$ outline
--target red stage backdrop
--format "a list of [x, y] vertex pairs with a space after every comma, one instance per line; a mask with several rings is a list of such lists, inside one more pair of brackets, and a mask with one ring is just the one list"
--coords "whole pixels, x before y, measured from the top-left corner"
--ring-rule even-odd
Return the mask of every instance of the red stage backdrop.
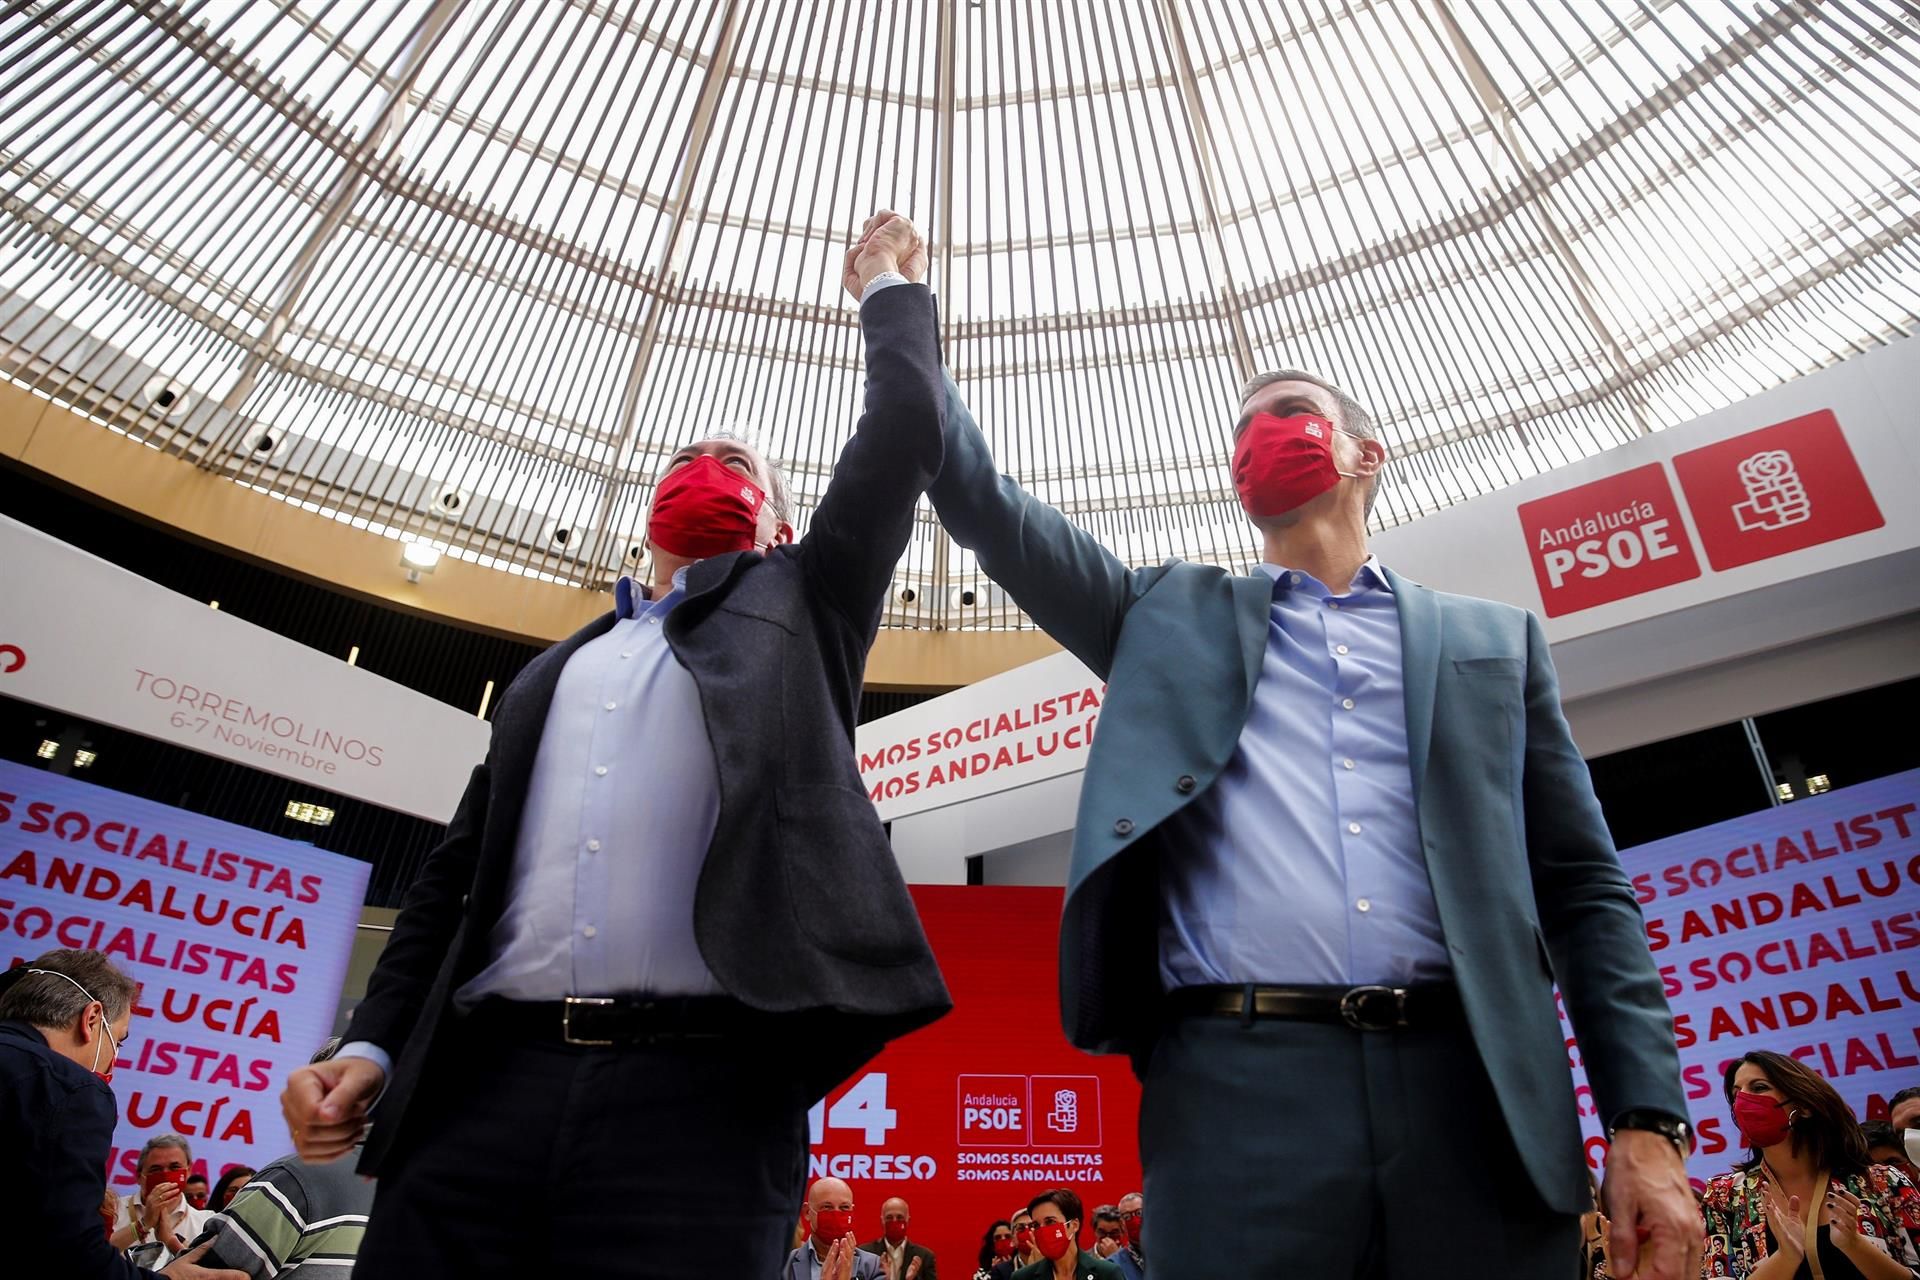
[[[842, 1176], [855, 1190], [855, 1231], [862, 1243], [880, 1237], [880, 1205], [896, 1194], [908, 1201], [913, 1216], [908, 1238], [935, 1250], [943, 1280], [966, 1280], [973, 1272], [985, 1227], [1049, 1186], [1068, 1186], [1091, 1208], [1141, 1188], [1136, 1136], [1139, 1088], [1124, 1057], [1088, 1057], [1068, 1044], [1059, 1027], [1057, 965], [1061, 889], [987, 886], [913, 886], [912, 894], [955, 1001], [954, 1012], [930, 1027], [896, 1042], [811, 1111], [810, 1177]], [[1090, 1222], [1081, 1245], [1091, 1247]]]

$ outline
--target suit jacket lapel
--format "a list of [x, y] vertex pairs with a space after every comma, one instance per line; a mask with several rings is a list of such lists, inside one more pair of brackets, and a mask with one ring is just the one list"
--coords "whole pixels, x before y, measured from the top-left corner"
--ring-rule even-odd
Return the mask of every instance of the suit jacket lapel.
[[[1257, 571], [1251, 575], [1237, 576], [1232, 579], [1234, 603], [1245, 676], [1243, 695], [1249, 700], [1257, 684], [1266, 649], [1274, 586], [1272, 579], [1262, 572]], [[1237, 737], [1241, 726], [1235, 726], [1234, 731]]]
[[1441, 622], [1438, 604], [1432, 592], [1387, 570], [1385, 574], [1395, 594], [1402, 637], [1404, 691], [1410, 767], [1416, 807], [1420, 802], [1431, 745], [1441, 646]]

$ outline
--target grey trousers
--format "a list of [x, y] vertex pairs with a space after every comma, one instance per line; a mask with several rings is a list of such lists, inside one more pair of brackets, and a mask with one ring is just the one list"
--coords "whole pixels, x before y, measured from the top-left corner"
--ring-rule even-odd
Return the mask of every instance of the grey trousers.
[[1146, 1059], [1139, 1134], [1145, 1175], [1147, 1272], [1155, 1280], [1214, 1280], [1225, 1274], [1271, 1280], [1570, 1280], [1580, 1272], [1578, 1220], [1547, 1210], [1522, 1166], [1466, 1028], [1360, 1032], [1341, 1026], [1289, 1021], [1194, 1017], [1175, 1021]]

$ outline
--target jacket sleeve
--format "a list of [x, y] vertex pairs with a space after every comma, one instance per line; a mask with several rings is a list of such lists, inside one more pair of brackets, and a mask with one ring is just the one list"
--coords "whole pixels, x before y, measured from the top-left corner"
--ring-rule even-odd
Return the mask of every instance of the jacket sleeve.
[[45, 1200], [38, 1206], [26, 1206], [22, 1224], [28, 1232], [46, 1232], [42, 1257], [62, 1262], [57, 1274], [66, 1280], [152, 1280], [155, 1272], [135, 1265], [108, 1243], [99, 1210], [105, 1192], [104, 1157], [111, 1148], [115, 1117], [112, 1095], [104, 1089], [87, 1088], [74, 1091], [48, 1118], [50, 1129], [41, 1136], [41, 1166], [27, 1185], [37, 1186]]
[[957, 386], [948, 377], [944, 467], [928, 492], [941, 521], [956, 542], [974, 552], [983, 571], [1005, 589], [1039, 626], [1104, 679], [1109, 675], [1124, 613], [1145, 587], [1139, 577], [1097, 540], [998, 470], [978, 426], [962, 401]]
[[370, 1041], [398, 1060], [410, 1029], [419, 1019], [437, 974], [462, 920], [467, 894], [474, 880], [489, 796], [488, 765], [477, 765], [441, 843], [428, 854], [422, 873], [409, 890], [387, 944], [369, 981], [367, 996], [354, 1011], [350, 1025], [350, 1039]]
[[1688, 1117], [1671, 1013], [1646, 940], [1643, 918], [1608, 831], [1585, 763], [1574, 744], [1561, 708], [1557, 678], [1540, 621], [1529, 613], [1523, 796], [1527, 847], [1535, 897], [1553, 966], [1604, 1123], [1628, 1109], [1651, 1109], [1683, 1120]]
[[844, 448], [800, 547], [812, 583], [854, 630], [870, 642], [877, 628], [894, 569], [909, 544], [918, 499], [941, 467], [943, 397], [934, 302], [931, 293], [922, 285], [898, 285], [873, 292], [860, 306], [867, 367], [864, 411], [852, 438]]

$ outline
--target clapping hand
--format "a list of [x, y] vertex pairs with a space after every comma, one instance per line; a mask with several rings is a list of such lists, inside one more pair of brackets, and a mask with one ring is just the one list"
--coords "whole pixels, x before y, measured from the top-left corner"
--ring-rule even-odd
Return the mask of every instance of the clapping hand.
[[1803, 1256], [1805, 1252], [1805, 1224], [1799, 1197], [1787, 1195], [1771, 1176], [1763, 1172], [1763, 1205], [1769, 1229], [1781, 1248]]
[[1824, 1210], [1824, 1219], [1829, 1224], [1831, 1236], [1836, 1247], [1846, 1248], [1859, 1234], [1860, 1217], [1863, 1206], [1859, 1199], [1839, 1185], [1830, 1185]]
[[852, 1280], [855, 1246], [851, 1234], [842, 1237], [830, 1246], [821, 1271], [821, 1280]]

